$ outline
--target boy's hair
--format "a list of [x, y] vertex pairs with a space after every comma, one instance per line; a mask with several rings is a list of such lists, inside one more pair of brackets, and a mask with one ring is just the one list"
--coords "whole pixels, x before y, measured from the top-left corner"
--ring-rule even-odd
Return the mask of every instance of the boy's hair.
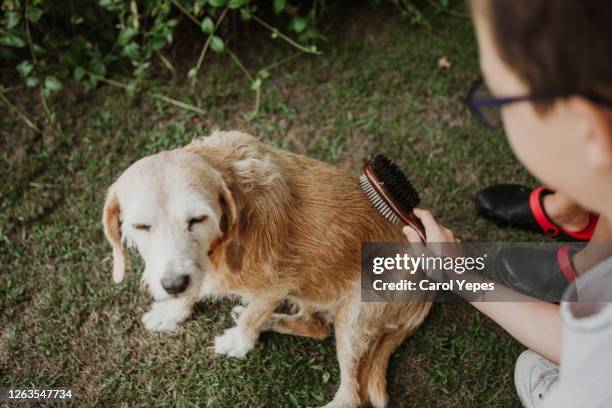
[[471, 6], [477, 5], [478, 12], [484, 12], [491, 28], [493, 37], [501, 58], [527, 83], [532, 93], [548, 95], [580, 95], [612, 101], [612, 1], [606, 0], [485, 0], [467, 0]]

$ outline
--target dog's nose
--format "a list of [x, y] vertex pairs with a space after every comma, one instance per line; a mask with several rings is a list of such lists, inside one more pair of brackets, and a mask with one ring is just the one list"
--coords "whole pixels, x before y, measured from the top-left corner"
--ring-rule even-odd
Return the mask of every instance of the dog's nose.
[[165, 277], [161, 279], [161, 284], [164, 289], [167, 293], [172, 295], [182, 293], [186, 290], [189, 284], [190, 279], [189, 275], [179, 275], [177, 276]]

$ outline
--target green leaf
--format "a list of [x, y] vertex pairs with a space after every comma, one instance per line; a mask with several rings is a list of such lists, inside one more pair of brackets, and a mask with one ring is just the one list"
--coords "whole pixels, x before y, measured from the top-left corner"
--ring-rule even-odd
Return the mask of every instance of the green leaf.
[[39, 82], [38, 78], [34, 77], [29, 77], [25, 79], [25, 82], [26, 86], [31, 88], [37, 86]]
[[35, 24], [39, 21], [42, 16], [43, 12], [40, 8], [32, 6], [28, 6], [30, 7], [27, 7], [26, 16], [28, 20], [34, 24]]
[[196, 67], [192, 67], [188, 72], [187, 76], [189, 77], [187, 78], [194, 78], [197, 74], [198, 71]]
[[306, 25], [306, 20], [302, 17], [294, 16], [296, 17], [293, 17], [290, 24], [290, 28], [297, 33], [301, 32], [305, 29]]
[[133, 95], [135, 92], [138, 84], [138, 80], [137, 79], [130, 81], [127, 85], [127, 90], [128, 94]]
[[244, 21], [249, 21], [251, 18], [252, 17], [251, 12], [249, 9], [245, 8], [241, 9], [240, 8], [241, 19]]
[[207, 34], [211, 34], [214, 30], [214, 24], [212, 20], [209, 16], [207, 16], [202, 20], [201, 24], [201, 28], [203, 32]]
[[70, 20], [72, 25], [78, 25], [84, 22], [84, 18], [81, 16], [79, 16], [73, 15]]
[[44, 88], [50, 92], [58, 91], [62, 89], [62, 85], [60, 81], [56, 78], [53, 76], [49, 76], [45, 78]]
[[286, 4], [286, 0], [274, 0], [273, 6], [275, 14], [280, 14], [285, 8]]
[[[161, 50], [163, 48], [169, 43], [168, 38], [164, 37], [157, 36], [150, 38], [148, 43], [144, 45], [145, 50], [150, 54], [152, 50], [153, 52]], [[149, 57], [148, 53], [147, 55], [147, 59]]]
[[3, 45], [11, 47], [19, 48], [23, 48], [26, 44], [22, 39], [10, 33], [7, 33], [3, 35], [0, 35], [0, 45]]
[[252, 90], [255, 91], [261, 88], [262, 81], [259, 77], [252, 82], [250, 87], [251, 87]]
[[73, 78], [78, 81], [80, 81], [84, 76], [86, 72], [84, 68], [80, 66], [77, 66], [74, 70], [73, 74]]
[[167, 39], [163, 38], [153, 38], [148, 44], [148, 46], [154, 51], [158, 51], [164, 47], [168, 43]]
[[133, 72], [136, 77], [142, 77], [147, 69], [151, 66], [150, 62], [144, 62], [146, 63], [138, 64], [137, 66], [134, 70]]
[[89, 67], [89, 69], [94, 75], [91, 77], [96, 78], [96, 76], [103, 77], [106, 75], [106, 67], [100, 57], [96, 58], [95, 58], [90, 62]]
[[269, 77], [270, 76], [270, 72], [266, 69], [261, 69], [257, 74], [257, 76], [263, 79], [265, 79]]
[[232, 9], [236, 9], [240, 8], [244, 6], [248, 3], [248, 0], [229, 0], [228, 4], [228, 8]]
[[117, 41], [120, 46], [126, 45], [130, 40], [131, 38], [135, 36], [138, 32], [137, 30], [131, 27], [124, 27], [120, 32], [118, 36], [118, 40]]
[[209, 0], [208, 2], [211, 6], [216, 7], [222, 7], [226, 5], [227, 1], [228, 0]]
[[7, 22], [6, 24], [6, 28], [10, 30], [11, 29], [18, 25], [21, 19], [21, 15], [19, 13], [12, 11], [8, 12], [7, 11], [5, 18]]
[[220, 37], [213, 35], [210, 45], [211, 48], [214, 52], [221, 53], [224, 51], [225, 47], [223, 40]]
[[31, 44], [33, 52], [37, 55], [43, 55], [45, 51], [45, 49], [37, 44], [35, 43]]
[[16, 68], [22, 78], [27, 78], [32, 71], [33, 67], [31, 63], [27, 60], [24, 60], [24, 61], [17, 65]]
[[134, 60], [138, 59], [139, 53], [139, 46], [136, 42], [131, 42], [123, 47], [122, 51], [122, 55], [126, 56], [132, 60]]

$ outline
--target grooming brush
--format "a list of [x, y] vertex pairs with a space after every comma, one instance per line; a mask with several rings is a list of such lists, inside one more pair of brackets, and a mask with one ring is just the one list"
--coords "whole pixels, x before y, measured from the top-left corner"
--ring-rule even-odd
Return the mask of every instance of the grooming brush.
[[360, 177], [360, 185], [376, 209], [389, 221], [394, 224], [405, 223], [417, 231], [423, 242], [426, 240], [425, 231], [421, 222], [411, 211], [420, 204], [420, 198], [415, 188], [405, 175], [390, 159], [383, 155], [376, 155], [373, 159], [365, 162], [363, 168], [363, 173]]

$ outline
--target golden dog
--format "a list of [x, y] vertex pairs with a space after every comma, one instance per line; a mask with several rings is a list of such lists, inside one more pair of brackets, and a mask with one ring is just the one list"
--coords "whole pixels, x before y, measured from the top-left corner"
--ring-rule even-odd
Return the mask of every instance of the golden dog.
[[[241, 358], [254, 347], [260, 333], [267, 330], [322, 339], [328, 335], [330, 323], [334, 325], [341, 384], [334, 398], [326, 407], [357, 407], [369, 402], [376, 408], [387, 406], [386, 372], [390, 355], [423, 321], [431, 307], [430, 302], [360, 302], [360, 242], [398, 242], [406, 240], [400, 227], [390, 224], [377, 212], [361, 189], [357, 179], [326, 163], [264, 145], [252, 136], [237, 131], [217, 132], [183, 147], [144, 158], [131, 165], [109, 189], [103, 213], [104, 231], [113, 248], [113, 279], [120, 283], [126, 269], [122, 242], [136, 248], [145, 261], [143, 280], [156, 302], [142, 318], [147, 330], [174, 330], [180, 322], [189, 317], [195, 302], [207, 296], [237, 295], [245, 306], [235, 306], [232, 314], [237, 325], [215, 339], [215, 352]], [[277, 307], [287, 300], [295, 306], [294, 314], [277, 313]]]

